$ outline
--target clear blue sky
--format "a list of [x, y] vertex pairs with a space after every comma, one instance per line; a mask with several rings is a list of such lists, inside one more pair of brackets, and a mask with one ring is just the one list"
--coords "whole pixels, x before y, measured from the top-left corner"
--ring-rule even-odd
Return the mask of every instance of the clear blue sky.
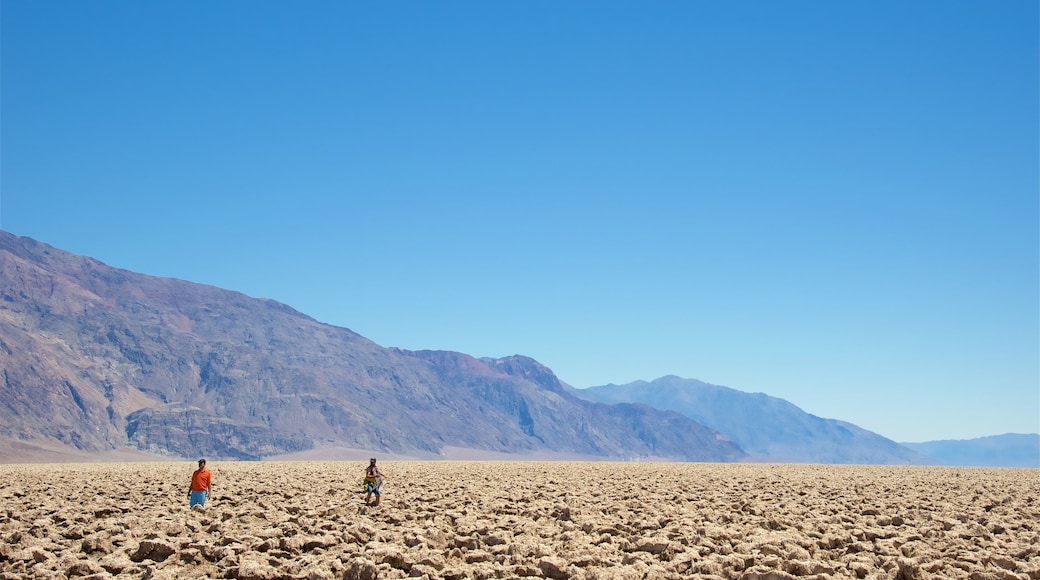
[[1038, 53], [1037, 1], [671, 2], [63, 2], [3, 1], [0, 227], [128, 270], [204, 283], [282, 301], [323, 322], [349, 328], [385, 346], [462, 351], [477, 356], [529, 355], [577, 388], [677, 375], [787, 399], [812, 414], [849, 421], [899, 441], [915, 441], [1040, 431]]

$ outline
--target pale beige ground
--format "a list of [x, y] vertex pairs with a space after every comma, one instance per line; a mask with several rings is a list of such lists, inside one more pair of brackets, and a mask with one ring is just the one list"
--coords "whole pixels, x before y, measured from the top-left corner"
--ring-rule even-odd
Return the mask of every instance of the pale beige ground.
[[57, 442], [28, 442], [4, 437], [0, 437], [0, 463], [73, 463], [124, 462], [135, 462], [144, 461], [161, 462], [170, 461], [170, 458], [144, 452], [136, 449], [124, 448], [98, 453], [83, 452]]
[[1040, 578], [1040, 474], [1039, 470], [735, 464], [548, 462], [385, 462], [384, 501], [379, 507], [363, 508], [359, 479], [366, 462], [211, 463], [216, 491], [204, 511], [188, 510], [186, 494], [192, 463], [52, 464], [0, 465], [0, 578], [63, 578], [69, 576], [147, 578], [222, 577], [248, 579], [309, 578], [793, 578]]

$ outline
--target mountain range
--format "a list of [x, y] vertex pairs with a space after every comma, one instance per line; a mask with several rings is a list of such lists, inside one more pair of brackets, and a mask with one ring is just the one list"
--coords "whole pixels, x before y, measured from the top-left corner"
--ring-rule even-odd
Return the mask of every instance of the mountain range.
[[1025, 434], [1010, 433], [965, 440], [942, 440], [919, 443], [902, 443], [902, 445], [933, 458], [944, 465], [955, 466], [1040, 468], [1040, 434]]
[[283, 304], [209, 286], [129, 272], [22, 237], [0, 231], [0, 364], [3, 370], [0, 401], [0, 447], [30, 453], [33, 447], [99, 453], [128, 448], [162, 456], [249, 459], [347, 449], [422, 458], [446, 457], [456, 450], [478, 453], [629, 460], [739, 461], [747, 455], [726, 437], [682, 415], [637, 404], [607, 405], [576, 398], [549, 369], [524, 356], [482, 360], [462, 353], [384, 348], [350, 330], [323, 324]]
[[823, 463], [895, 463], [918, 464], [937, 463], [934, 459], [845, 421], [821, 418], [805, 412], [788, 401], [760, 393], [747, 393], [730, 388], [668, 375], [651, 382], [639, 381], [624, 385], [609, 385], [576, 390], [577, 395], [592, 401], [607, 403], [642, 403], [658, 408], [676, 411], [708, 427], [724, 433], [755, 459], [765, 461]]
[[131, 272], [0, 230], [0, 461], [39, 457], [95, 457], [120, 451], [172, 458], [205, 456], [227, 459], [362, 457], [373, 453], [404, 458], [548, 458], [593, 460], [740, 461], [901, 464], [937, 464], [935, 456], [844, 422], [811, 416], [784, 400], [675, 377], [579, 390], [563, 384], [549, 368], [528, 357], [482, 358], [448, 351], [412, 351], [381, 346], [349, 330], [322, 323], [284, 304], [210, 286]]

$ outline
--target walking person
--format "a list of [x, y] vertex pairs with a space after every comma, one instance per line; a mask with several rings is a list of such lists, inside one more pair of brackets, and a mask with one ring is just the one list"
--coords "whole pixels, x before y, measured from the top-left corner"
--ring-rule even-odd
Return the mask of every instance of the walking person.
[[[383, 480], [383, 476], [376, 464], [376, 459], [371, 457], [370, 463], [365, 472], [364, 485], [366, 494], [365, 501], [366, 505], [378, 506], [380, 502], [380, 490]], [[374, 502], [370, 504], [370, 500], [373, 495], [375, 496]]]
[[191, 477], [191, 483], [189, 493], [189, 507], [193, 508], [196, 506], [203, 508], [208, 495], [211, 489], [212, 477], [211, 473], [206, 467], [206, 459], [199, 459], [198, 464], [198, 469], [194, 471]]

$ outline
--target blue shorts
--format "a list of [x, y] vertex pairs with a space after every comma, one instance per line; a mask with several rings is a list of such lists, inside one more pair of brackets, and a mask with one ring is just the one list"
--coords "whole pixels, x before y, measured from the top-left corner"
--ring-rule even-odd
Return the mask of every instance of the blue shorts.
[[380, 489], [382, 482], [382, 478], [378, 478], [374, 483], [370, 481], [365, 481], [366, 492], [375, 494], [376, 496], [380, 496]]
[[204, 506], [207, 495], [207, 491], [191, 491], [190, 496], [189, 507], [194, 507], [195, 505]]

